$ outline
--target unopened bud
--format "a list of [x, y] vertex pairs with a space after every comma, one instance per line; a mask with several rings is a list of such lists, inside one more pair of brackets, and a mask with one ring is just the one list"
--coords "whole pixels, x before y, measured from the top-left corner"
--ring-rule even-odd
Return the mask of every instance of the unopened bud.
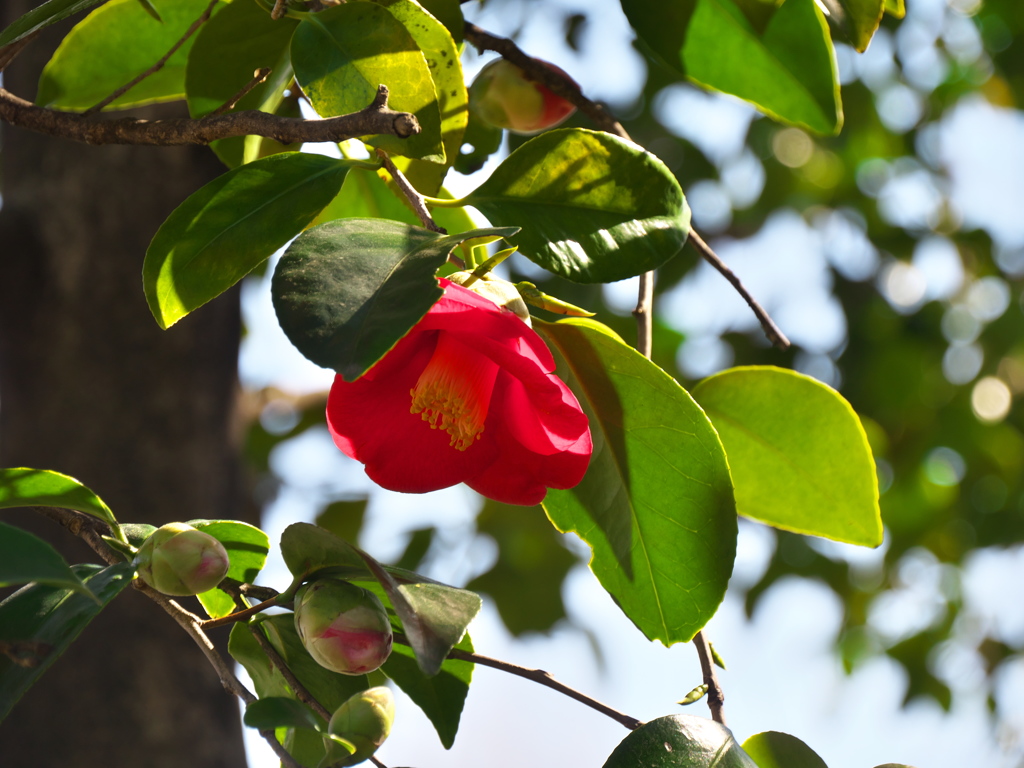
[[351, 697], [336, 710], [329, 723], [328, 732], [347, 741], [357, 749], [354, 753], [333, 764], [339, 766], [351, 766], [368, 759], [382, 745], [389, 735], [395, 714], [395, 703], [393, 694], [389, 688], [382, 686], [368, 689]]
[[392, 649], [392, 630], [385, 608], [372, 592], [342, 580], [327, 578], [305, 584], [295, 595], [295, 626], [304, 647], [321, 666], [343, 674], [360, 675], [377, 669], [386, 661]]
[[217, 539], [184, 523], [170, 523], [159, 528], [144, 541], [137, 554], [134, 563], [142, 580], [156, 590], [164, 594], [175, 596], [196, 595], [214, 588], [221, 582], [227, 573], [230, 565], [227, 552]]

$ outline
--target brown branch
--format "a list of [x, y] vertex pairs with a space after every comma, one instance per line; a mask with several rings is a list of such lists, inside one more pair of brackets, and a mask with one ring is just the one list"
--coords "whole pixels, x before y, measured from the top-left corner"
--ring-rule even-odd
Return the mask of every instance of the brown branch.
[[435, 223], [427, 209], [423, 196], [415, 189], [393, 162], [387, 152], [378, 148], [376, 153], [381, 159], [397, 187], [407, 199], [414, 213], [420, 220], [424, 227], [432, 231], [446, 235], [447, 231]]
[[[561, 693], [609, 717], [629, 729], [634, 730], [641, 726], [643, 722], [616, 710], [558, 681], [544, 670], [527, 668], [489, 657], [453, 648], [448, 654], [448, 658], [465, 661], [497, 669], [543, 685]], [[399, 635], [394, 640], [399, 641]]]
[[257, 69], [254, 73], [253, 78], [248, 83], [226, 102], [209, 114], [212, 115], [218, 115], [226, 112], [234, 108], [240, 100], [250, 93], [254, 88], [266, 81], [272, 70], [266, 67]]
[[269, 608], [278, 605], [277, 596], [275, 596], [255, 605], [219, 618], [203, 620], [199, 624], [204, 630], [229, 625], [247, 619]]
[[710, 645], [702, 631], [694, 635], [693, 642], [696, 647], [700, 661], [704, 682], [708, 689], [707, 692], [708, 704], [713, 720], [721, 724], [726, 725], [724, 713], [724, 693], [717, 678]]
[[96, 145], [105, 144], [127, 144], [167, 146], [190, 144], [207, 144], [215, 140], [238, 136], [257, 135], [287, 144], [298, 142], [338, 142], [364, 135], [389, 134], [405, 139], [421, 131], [415, 115], [394, 111], [387, 107], [388, 88], [381, 84], [372, 103], [360, 112], [330, 118], [311, 120], [285, 117], [249, 110], [227, 114], [211, 115], [196, 119], [176, 118], [150, 121], [136, 118], [125, 118], [110, 120], [94, 120], [78, 114], [39, 107], [0, 88], [0, 121], [48, 135]]
[[640, 281], [638, 293], [638, 302], [632, 313], [637, 323], [637, 342], [636, 347], [646, 358], [650, 359], [652, 351], [653, 331], [653, 316], [652, 312], [653, 298], [654, 272], [650, 271], [640, 275]]
[[760, 304], [755, 300], [736, 275], [704, 241], [695, 231], [691, 230], [689, 240], [707, 262], [723, 275], [743, 298], [757, 317], [768, 340], [777, 348], [784, 351], [790, 347], [790, 341], [778, 327]]
[[83, 116], [88, 116], [101, 110], [146, 78], [159, 71], [174, 54], [210, 17], [214, 8], [220, 0], [211, 0], [204, 12], [197, 18], [180, 39], [175, 42], [165, 55], [160, 58], [155, 64], [113, 92], [96, 104], [84, 111]]

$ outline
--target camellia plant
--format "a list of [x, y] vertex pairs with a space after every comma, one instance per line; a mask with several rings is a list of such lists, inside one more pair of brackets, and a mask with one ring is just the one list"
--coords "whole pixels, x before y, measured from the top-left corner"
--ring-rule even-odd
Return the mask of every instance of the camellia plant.
[[[821, 759], [795, 736], [766, 731], [738, 742], [724, 724], [723, 697], [710, 644], [702, 631], [723, 600], [736, 554], [737, 514], [792, 532], [875, 548], [882, 540], [875, 466], [861, 420], [838, 391], [781, 366], [744, 366], [724, 370], [688, 390], [651, 361], [653, 276], [689, 243], [740, 291], [776, 347], [789, 345], [770, 317], [691, 227], [690, 212], [676, 175], [563, 72], [464, 20], [459, 2], [407, 0], [48, 0], [0, 32], [0, 68], [9, 65], [43, 30], [73, 15], [76, 21], [43, 71], [34, 103], [0, 88], [0, 121], [89, 144], [208, 144], [227, 170], [180, 201], [140, 255], [143, 294], [157, 326], [167, 329], [222, 295], [283, 248], [270, 288], [277, 321], [295, 347], [311, 361], [336, 373], [323, 421], [340, 451], [364, 464], [369, 478], [386, 489], [416, 494], [463, 483], [490, 501], [541, 508], [557, 532], [575, 532], [591, 549], [590, 571], [644, 636], [670, 646], [693, 642], [705, 679], [684, 701], [707, 699], [712, 719], [673, 714], [644, 723], [575, 691], [572, 695], [630, 730], [605, 767], [821, 766]], [[529, 671], [475, 653], [469, 631], [482, 603], [476, 594], [378, 560], [326, 528], [294, 522], [276, 543], [292, 578], [288, 584], [259, 583], [272, 543], [260, 528], [237, 520], [199, 519], [162, 526], [124, 522], [86, 484], [53, 467], [0, 469], [0, 508], [32, 507], [78, 534], [100, 561], [70, 565], [47, 542], [22, 528], [0, 523], [0, 584], [21, 586], [0, 604], [0, 719], [106, 606], [131, 586], [155, 602], [194, 639], [228, 690], [245, 702], [244, 724], [258, 730], [286, 767], [322, 768], [370, 760], [391, 731], [395, 705], [384, 680], [406, 692], [432, 722], [446, 748], [454, 742], [476, 663], [533, 678]], [[833, 35], [866, 47], [885, 10], [901, 16], [903, 6], [889, 0], [621, 2], [647, 55], [673, 77], [740, 97], [780, 122], [829, 136], [840, 131], [842, 116]], [[640, 278], [635, 347], [585, 310], [524, 282], [512, 285], [494, 271], [514, 251], [571, 286]], [[531, 134], [467, 194], [457, 199], [443, 187], [448, 174], [479, 166], [499, 127]], [[96, 119], [97, 113], [184, 99], [189, 119]], [[466, 45], [499, 54], [468, 90], [460, 62]], [[227, 653], [251, 674], [254, 690], [244, 687], [209, 636], [224, 631]], [[336, 155], [299, 152], [302, 142], [333, 142]], [[205, 619], [166, 596], [196, 596]], [[588, 127], [551, 128], [576, 111]], [[122, 58], [98, 55], [131, 37]], [[547, 676], [538, 682], [564, 692], [566, 687]], [[301, 117], [300, 102], [320, 118]]]

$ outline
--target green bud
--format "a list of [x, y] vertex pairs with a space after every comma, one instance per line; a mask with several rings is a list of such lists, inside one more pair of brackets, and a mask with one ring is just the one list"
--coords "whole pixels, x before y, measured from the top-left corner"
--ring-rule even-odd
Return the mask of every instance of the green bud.
[[140, 578], [147, 584], [163, 594], [175, 596], [196, 595], [214, 588], [221, 582], [227, 573], [230, 565], [227, 552], [217, 539], [184, 523], [170, 523], [159, 528], [144, 541], [137, 554], [134, 563]]
[[308, 583], [299, 589], [295, 598], [295, 626], [303, 645], [317, 663], [326, 668], [343, 674], [358, 675], [377, 670], [387, 659], [392, 649], [392, 630], [385, 608], [373, 593], [343, 580], [326, 578]]
[[496, 304], [512, 312], [529, 326], [532, 327], [529, 311], [515, 285], [509, 282], [491, 275], [479, 275], [466, 271], [452, 273], [447, 279], [454, 283], [462, 286], [490, 300]]
[[395, 713], [395, 703], [393, 695], [389, 688], [381, 686], [368, 689], [351, 697], [338, 708], [329, 722], [328, 731], [331, 735], [340, 737], [356, 748], [356, 752], [334, 764], [338, 766], [351, 766], [370, 758], [384, 742], [390, 733]]

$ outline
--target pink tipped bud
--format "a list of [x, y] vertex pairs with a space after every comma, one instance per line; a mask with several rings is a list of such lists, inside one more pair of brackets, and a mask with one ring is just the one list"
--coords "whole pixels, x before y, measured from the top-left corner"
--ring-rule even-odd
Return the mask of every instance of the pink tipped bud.
[[[531, 135], [560, 124], [575, 111], [576, 107], [541, 83], [530, 80], [519, 67], [504, 59], [498, 59], [485, 66], [474, 81], [470, 89], [470, 105], [484, 121], [494, 126], [525, 135]], [[541, 61], [544, 66], [561, 74], [566, 74], [555, 65]]]
[[348, 742], [357, 749], [354, 753], [333, 764], [339, 766], [351, 766], [366, 760], [374, 754], [387, 738], [390, 732], [395, 714], [395, 703], [393, 694], [389, 688], [381, 686], [369, 689], [353, 696], [346, 701], [336, 710], [329, 723], [328, 732]]
[[146, 539], [136, 555], [135, 562], [139, 577], [146, 583], [161, 593], [174, 596], [196, 595], [214, 588], [221, 582], [227, 573], [230, 565], [227, 552], [219, 541], [211, 536], [184, 523], [170, 523], [158, 529]]
[[344, 674], [357, 675], [376, 670], [386, 661], [392, 649], [392, 630], [385, 608], [377, 597], [369, 591], [342, 580], [326, 578], [306, 584], [297, 592], [295, 600], [295, 626], [304, 647], [318, 663], [328, 669]]

